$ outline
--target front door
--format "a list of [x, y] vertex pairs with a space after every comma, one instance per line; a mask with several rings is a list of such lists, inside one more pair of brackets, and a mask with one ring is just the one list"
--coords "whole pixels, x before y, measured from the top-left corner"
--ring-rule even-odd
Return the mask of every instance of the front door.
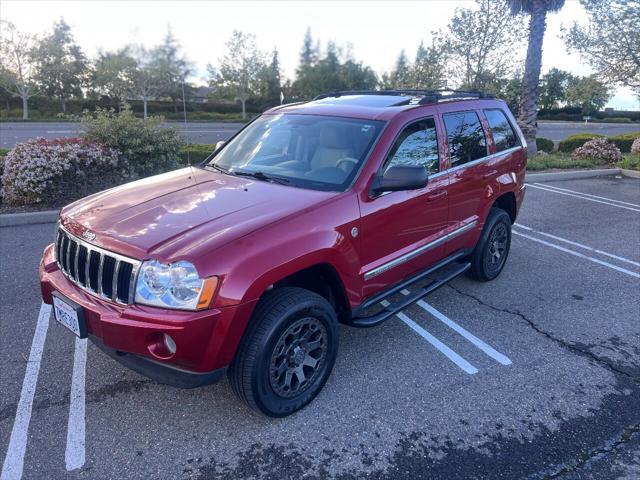
[[379, 175], [393, 165], [423, 165], [430, 173], [428, 185], [420, 190], [389, 192], [369, 197], [361, 203], [361, 245], [362, 275], [364, 282], [363, 297], [367, 297], [429, 266], [442, 258], [444, 248], [436, 241], [447, 227], [448, 213], [447, 174], [440, 174], [440, 158], [438, 150], [438, 132], [433, 118], [424, 118], [416, 121], [404, 127], [387, 156]]

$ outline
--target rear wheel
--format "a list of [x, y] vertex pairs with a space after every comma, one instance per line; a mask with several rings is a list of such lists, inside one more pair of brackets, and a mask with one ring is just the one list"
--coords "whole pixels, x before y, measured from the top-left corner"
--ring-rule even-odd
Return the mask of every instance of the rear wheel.
[[259, 302], [243, 340], [229, 371], [230, 382], [235, 393], [253, 409], [272, 417], [286, 416], [306, 406], [320, 392], [333, 367], [338, 349], [338, 331], [336, 315], [330, 304], [322, 297], [312, 292], [299, 288], [287, 287], [270, 292]]
[[510, 250], [511, 234], [511, 220], [508, 214], [502, 209], [493, 208], [489, 214], [480, 238], [471, 256], [471, 267], [468, 272], [471, 277], [480, 281], [489, 281], [495, 279], [500, 273], [504, 267]]

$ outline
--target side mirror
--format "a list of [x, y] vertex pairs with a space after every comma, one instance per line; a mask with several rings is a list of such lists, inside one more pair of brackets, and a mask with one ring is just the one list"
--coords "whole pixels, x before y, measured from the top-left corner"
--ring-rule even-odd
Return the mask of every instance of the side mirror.
[[378, 177], [374, 182], [372, 186], [372, 192], [378, 194], [385, 192], [392, 191], [414, 190], [424, 188], [428, 182], [428, 173], [425, 167], [419, 166], [392, 166], [385, 171], [382, 176]]
[[225, 143], [225, 141], [221, 141], [223, 140], [219, 141], [215, 144], [215, 151], [219, 150]]

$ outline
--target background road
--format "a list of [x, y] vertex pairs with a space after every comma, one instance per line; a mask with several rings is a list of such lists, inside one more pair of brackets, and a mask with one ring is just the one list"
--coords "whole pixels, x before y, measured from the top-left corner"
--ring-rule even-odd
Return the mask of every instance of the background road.
[[[612, 178], [531, 184], [514, 233], [510, 257], [499, 279], [481, 284], [462, 277], [375, 329], [340, 328], [340, 348], [335, 368], [323, 391], [310, 406], [286, 419], [270, 419], [253, 414], [234, 397], [227, 382], [192, 390], [180, 390], [157, 384], [123, 367], [88, 342], [86, 364], [74, 335], [50, 319], [37, 320], [41, 306], [36, 271], [43, 247], [52, 241], [54, 224], [0, 228], [0, 462], [24, 465], [23, 478], [116, 479], [341, 479], [543, 479], [638, 479], [640, 470], [640, 180]], [[36, 371], [37, 381], [31, 410], [25, 413], [26, 385]], [[48, 326], [39, 356], [34, 350], [36, 325]], [[23, 440], [24, 451], [10, 447], [10, 438], [14, 446]]]
[[[5, 122], [0, 124], [0, 147], [9, 148], [18, 143], [31, 138], [40, 137], [48, 138], [73, 137], [80, 135], [79, 124], [75, 123], [53, 122]], [[609, 136], [630, 132], [640, 131], [640, 124], [614, 124], [592, 123], [587, 125], [583, 123], [561, 122], [539, 122], [539, 129], [538, 136], [550, 139], [557, 142], [572, 134], [590, 132]], [[243, 124], [214, 122], [208, 123], [201, 122], [184, 124], [179, 122], [166, 123], [179, 129], [186, 134], [185, 135], [190, 143], [204, 143], [213, 144], [220, 140], [226, 140], [242, 126]]]

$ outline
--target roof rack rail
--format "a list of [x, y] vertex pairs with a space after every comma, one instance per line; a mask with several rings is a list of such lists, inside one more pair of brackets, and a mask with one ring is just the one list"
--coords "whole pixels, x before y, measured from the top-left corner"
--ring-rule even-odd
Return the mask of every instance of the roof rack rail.
[[318, 100], [326, 98], [359, 95], [395, 95], [402, 96], [421, 97], [417, 104], [421, 105], [431, 103], [436, 103], [442, 100], [473, 98], [477, 99], [486, 98], [494, 98], [493, 95], [476, 90], [466, 90], [444, 89], [433, 90], [417, 89], [390, 89], [386, 90], [365, 90], [337, 91], [320, 94], [312, 100]]

